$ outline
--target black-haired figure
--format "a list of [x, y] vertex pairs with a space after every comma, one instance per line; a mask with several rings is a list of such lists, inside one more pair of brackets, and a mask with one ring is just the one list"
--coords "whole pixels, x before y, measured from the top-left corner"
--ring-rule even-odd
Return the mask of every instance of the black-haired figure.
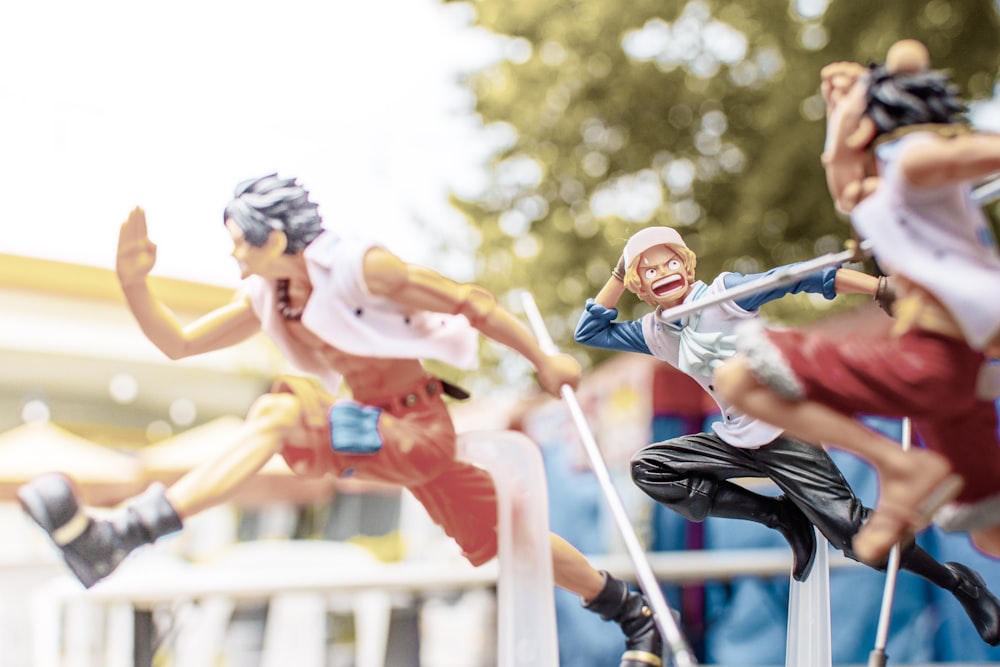
[[[716, 391], [712, 370], [736, 353], [736, 328], [759, 319], [761, 305], [793, 292], [812, 292], [832, 299], [839, 293], [877, 294], [880, 280], [872, 275], [831, 267], [789, 285], [713, 305], [673, 321], [662, 315], [665, 310], [681, 304], [694, 304], [763, 276], [724, 272], [709, 284], [695, 280], [696, 257], [672, 227], [648, 227], [633, 235], [626, 244], [621, 261], [595, 299], [588, 300], [576, 330], [576, 341], [594, 347], [650, 355], [675, 367], [697, 381], [717, 402], [722, 418], [709, 432], [681, 436], [646, 446], [632, 456], [631, 479], [647, 495], [691, 521], [702, 522], [709, 516], [753, 521], [779, 531], [788, 542], [793, 554], [792, 576], [800, 581], [808, 577], [815, 555], [815, 526], [837, 548], [853, 559], [852, 540], [870, 512], [857, 497], [827, 451], [790, 437], [782, 428], [744, 413]], [[952, 593], [965, 610], [980, 636], [991, 645], [1000, 644], [1000, 605], [977, 572], [959, 563], [940, 563], [914, 543], [901, 554], [901, 566]], [[627, 289], [655, 308], [638, 320], [618, 320], [617, 303]], [[782, 492], [776, 497], [756, 493], [735, 482], [738, 478], [759, 478], [771, 480]]]
[[[271, 390], [253, 403], [243, 426], [224, 454], [195, 468], [168, 488], [155, 484], [104, 519], [96, 517], [79, 504], [71, 480], [59, 475], [42, 476], [23, 486], [18, 495], [27, 512], [50, 535], [81, 582], [89, 587], [112, 572], [128, 553], [182, 527], [186, 518], [228, 499], [277, 452], [297, 474], [346, 476], [407, 487], [475, 566], [497, 555], [496, 493], [489, 473], [456, 459], [456, 434], [443, 396], [461, 397], [464, 392], [428, 372], [420, 360], [433, 359], [467, 370], [477, 365], [479, 333], [513, 349], [534, 365], [542, 388], [557, 397], [562, 386], [579, 382], [580, 366], [571, 355], [543, 353], [530, 331], [479, 285], [456, 283], [427, 268], [407, 264], [378, 244], [347, 240], [324, 228], [316, 205], [294, 180], [269, 175], [240, 184], [223, 217], [245, 282], [232, 302], [185, 326], [151, 293], [146, 279], [155, 262], [155, 247], [148, 238], [144, 211], [136, 208], [122, 226], [116, 268], [128, 304], [145, 335], [170, 358], [177, 359], [233, 345], [263, 330], [295, 366], [323, 382], [292, 375], [278, 378]], [[593, 568], [583, 555], [557, 535], [551, 535], [555, 584], [580, 596], [585, 607], [620, 624], [627, 640], [622, 667], [661, 666], [662, 641], [644, 596], [620, 580]], [[352, 392], [350, 401], [333, 397], [342, 382]]]
[[[984, 215], [971, 196], [971, 185], [1000, 168], [1000, 135], [976, 133], [960, 120], [963, 109], [945, 75], [931, 70], [926, 50], [921, 43], [905, 39], [891, 47], [884, 65], [867, 68], [855, 63], [834, 63], [823, 70], [823, 92], [828, 105], [827, 143], [823, 158], [832, 197], [841, 211], [848, 213], [856, 232], [872, 243], [877, 261], [896, 281], [895, 324], [892, 337], [878, 340], [850, 338], [834, 340], [820, 334], [791, 331], [749, 331], [740, 343], [743, 353], [717, 369], [715, 379], [719, 391], [743, 411], [781, 426], [809, 442], [820, 442], [856, 453], [874, 466], [879, 474], [880, 496], [874, 514], [854, 539], [854, 552], [865, 561], [882, 563], [892, 546], [935, 521], [945, 530], [969, 532], [977, 549], [1000, 558], [1000, 444], [997, 439], [996, 385], [991, 386], [988, 353], [1000, 336], [1000, 256]], [[859, 423], [854, 416], [861, 413], [910, 418], [925, 447], [906, 450]]]

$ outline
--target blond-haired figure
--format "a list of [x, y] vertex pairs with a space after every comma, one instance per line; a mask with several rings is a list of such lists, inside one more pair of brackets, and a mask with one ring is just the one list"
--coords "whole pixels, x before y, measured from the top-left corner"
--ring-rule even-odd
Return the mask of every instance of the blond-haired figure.
[[[793, 283], [713, 305], [678, 319], [664, 315], [670, 307], [695, 303], [765, 276], [724, 272], [709, 284], [695, 280], [696, 257], [674, 228], [649, 226], [627, 241], [622, 258], [598, 296], [588, 301], [575, 335], [577, 341], [594, 347], [652, 355], [691, 376], [716, 400], [723, 418], [709, 432], [686, 435], [649, 445], [632, 456], [631, 478], [648, 496], [692, 521], [704, 521], [708, 516], [749, 520], [778, 530], [788, 542], [793, 554], [792, 577], [801, 581], [808, 576], [815, 555], [814, 525], [837, 547], [853, 558], [852, 540], [869, 514], [825, 450], [789, 436], [782, 428], [745, 414], [717, 392], [712, 371], [735, 354], [735, 331], [739, 325], [760, 320], [759, 306], [792, 292], [813, 292], [830, 298], [843, 293], [878, 294], [880, 281], [874, 276], [831, 266]], [[965, 610], [983, 640], [992, 645], [1000, 644], [1000, 605], [978, 573], [959, 563], [941, 564], [914, 543], [901, 553], [901, 566], [952, 593]], [[627, 289], [655, 308], [639, 320], [618, 321], [617, 303]], [[757, 494], [729, 480], [748, 477], [768, 478], [783, 492], [778, 498]]]

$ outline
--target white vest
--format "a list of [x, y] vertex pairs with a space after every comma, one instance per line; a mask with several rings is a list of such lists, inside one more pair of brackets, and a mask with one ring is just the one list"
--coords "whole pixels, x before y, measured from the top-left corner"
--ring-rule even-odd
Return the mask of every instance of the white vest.
[[[683, 318], [680, 326], [659, 321], [659, 309], [642, 317], [642, 325], [645, 341], [653, 356], [672, 365], [691, 377], [709, 393], [719, 407], [723, 420], [712, 425], [715, 432], [726, 443], [739, 448], [757, 448], [770, 443], [782, 433], [782, 429], [747, 415], [722, 400], [715, 390], [711, 380], [714, 368], [735, 354], [735, 339], [734, 330], [741, 322], [760, 317], [758, 312], [745, 310], [732, 301], [724, 301]], [[724, 280], [725, 274], [721, 274], [708, 287], [701, 280], [694, 283], [685, 304], [725, 291]]]
[[960, 326], [970, 346], [980, 351], [1000, 330], [1000, 260], [995, 241], [979, 204], [973, 201], [968, 184], [951, 184], [935, 188], [917, 188], [907, 183], [900, 172], [898, 156], [907, 148], [928, 140], [932, 135], [926, 132], [914, 132], [879, 148], [877, 153], [880, 163], [880, 184], [876, 191], [858, 205], [851, 214], [852, 224], [862, 236], [872, 242], [878, 260], [886, 271], [902, 275], [934, 295], [948, 310]]
[[[463, 369], [477, 368], [479, 335], [464, 316], [409, 310], [392, 300], [371, 294], [364, 281], [362, 266], [365, 255], [373, 244], [343, 239], [330, 232], [325, 232], [306, 247], [304, 251], [312, 290], [301, 319], [302, 325], [332, 347], [353, 355], [376, 358], [433, 359]], [[295, 366], [322, 379], [328, 388], [335, 391], [342, 378], [328, 370], [328, 365], [316, 351], [301, 344], [290, 333], [276, 310], [273, 282], [259, 276], [252, 276], [246, 280], [252, 304], [264, 331]]]

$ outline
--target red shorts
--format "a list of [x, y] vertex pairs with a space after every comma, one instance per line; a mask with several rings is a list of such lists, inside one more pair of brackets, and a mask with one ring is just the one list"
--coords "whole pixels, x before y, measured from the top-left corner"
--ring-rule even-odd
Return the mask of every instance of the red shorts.
[[434, 522], [459, 544], [465, 557], [474, 565], [485, 563], [497, 554], [497, 500], [492, 478], [481, 468], [455, 460], [456, 438], [453, 424], [442, 397], [441, 382], [429, 376], [402, 394], [364, 402], [384, 410], [379, 416], [378, 429], [383, 441], [382, 447], [375, 453], [356, 454], [334, 451], [330, 437], [329, 410], [336, 399], [311, 379], [294, 376], [282, 376], [277, 379], [271, 389], [272, 393], [292, 393], [302, 402], [302, 421], [309, 435], [307, 447], [284, 446], [280, 452], [291, 469], [299, 474], [314, 476], [329, 474], [394, 484], [407, 488], [424, 507]]
[[832, 338], [821, 332], [790, 330], [768, 330], [768, 339], [778, 348], [808, 399], [849, 415], [867, 414], [891, 417], [909, 417], [925, 446], [944, 455], [966, 482], [958, 502], [973, 502], [1000, 493], [1000, 448], [997, 429], [997, 411], [994, 402], [977, 397], [977, 381], [986, 358], [959, 339], [917, 329], [911, 330], [896, 338]]

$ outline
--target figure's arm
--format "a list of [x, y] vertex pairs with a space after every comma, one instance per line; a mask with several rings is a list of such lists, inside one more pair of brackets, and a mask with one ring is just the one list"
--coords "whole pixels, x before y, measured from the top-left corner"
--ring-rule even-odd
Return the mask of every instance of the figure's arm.
[[975, 181], [1000, 171], [1000, 134], [972, 133], [949, 138], [936, 136], [909, 148], [900, 156], [900, 168], [905, 181], [917, 187], [934, 187], [953, 183]]
[[612, 309], [616, 308], [621, 297], [626, 290], [623, 281], [619, 277], [612, 275], [594, 299], [596, 303], [605, 308]]
[[[876, 276], [849, 269], [831, 267], [806, 277], [794, 283], [756, 293], [742, 299], [736, 299], [735, 303], [746, 310], [756, 310], [766, 303], [791, 293], [805, 292], [822, 294], [828, 299], [833, 299], [836, 295], [851, 294], [860, 294], [871, 295], [880, 308], [891, 316], [896, 296], [892, 283], [887, 276]], [[735, 274], [726, 274], [724, 281], [726, 288], [730, 289], [742, 283], [752, 281], [784, 268], [780, 267], [765, 273], [749, 275]]]
[[641, 321], [614, 322], [618, 318], [617, 304], [626, 289], [621, 278], [613, 273], [594, 299], [588, 299], [574, 334], [574, 340], [578, 343], [592, 347], [617, 351], [628, 351], [651, 354], [643, 334]]
[[872, 192], [878, 186], [878, 180], [872, 176], [873, 166], [870, 153], [866, 148], [867, 144], [874, 136], [875, 128], [872, 120], [864, 115], [866, 104], [866, 87], [864, 77], [868, 69], [856, 62], [838, 62], [825, 66], [821, 72], [821, 92], [827, 108], [826, 139], [823, 153], [821, 157], [829, 190], [839, 213], [849, 214], [856, 204]]
[[896, 293], [893, 279], [885, 275], [877, 276], [849, 269], [838, 269], [835, 276], [835, 290], [837, 294], [858, 294], [871, 295], [875, 303], [889, 316], [893, 316], [893, 309], [896, 298]]
[[408, 264], [383, 248], [374, 247], [366, 253], [363, 264], [364, 277], [369, 291], [376, 295], [388, 298], [408, 308], [443, 313], [464, 315], [476, 329], [489, 338], [507, 346], [524, 356], [536, 369], [540, 385], [549, 393], [559, 397], [562, 385], [577, 386], [580, 376], [580, 365], [570, 354], [548, 354], [542, 350], [532, 332], [511, 313], [497, 304], [495, 296], [483, 287], [468, 283], [458, 283], [424, 267]]
[[862, 294], [875, 296], [879, 287], [880, 277], [862, 272], [849, 269], [840, 268], [836, 270], [834, 281], [834, 289], [837, 295], [848, 294]]
[[147, 279], [155, 261], [156, 246], [148, 238], [144, 211], [137, 206], [121, 226], [116, 265], [117, 274], [127, 303], [142, 330], [153, 344], [171, 359], [177, 359], [230, 346], [248, 338], [259, 330], [260, 325], [246, 295], [237, 295], [232, 302], [209, 313], [187, 325], [183, 324], [171, 310], [151, 293]]
[[[751, 311], [759, 309], [762, 305], [790, 294], [803, 292], [823, 294], [827, 299], [833, 299], [836, 295], [836, 275], [839, 269], [831, 267], [813, 273], [791, 283], [774, 287], [734, 300], [735, 304], [746, 310]], [[727, 273], [723, 277], [723, 283], [726, 289], [732, 289], [742, 284], [759, 280], [780, 271], [785, 271], [792, 264], [775, 268], [765, 272], [753, 274]]]
[[[747, 310], [756, 310], [766, 303], [789, 294], [804, 292], [821, 294], [828, 299], [832, 299], [839, 294], [865, 294], [876, 296], [880, 281], [879, 277], [848, 269], [831, 267], [812, 274], [790, 284], [769, 289], [735, 300], [736, 304]], [[741, 284], [760, 279], [786, 267], [778, 267], [767, 272], [748, 275], [733, 273], [724, 275], [724, 283], [727, 289], [731, 289]]]

